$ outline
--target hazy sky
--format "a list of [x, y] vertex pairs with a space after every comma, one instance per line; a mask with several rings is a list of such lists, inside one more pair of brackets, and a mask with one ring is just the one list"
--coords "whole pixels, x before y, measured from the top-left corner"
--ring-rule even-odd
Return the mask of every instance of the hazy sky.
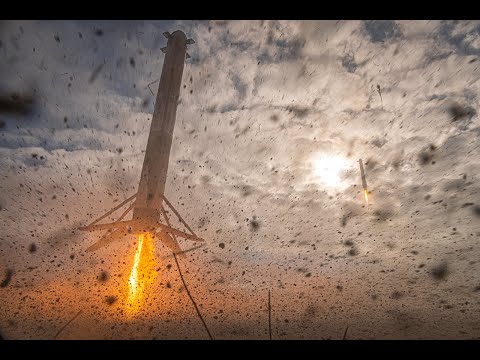
[[[51, 338], [82, 309], [81, 313], [58, 338], [208, 338], [182, 285], [172, 258], [160, 242], [156, 245], [157, 275], [142, 313], [127, 319], [122, 311], [122, 288], [131, 269], [136, 243], [122, 240], [91, 254], [84, 251], [102, 234], [78, 232], [77, 227], [85, 225], [136, 192], [140, 173], [163, 60], [164, 31], [182, 30], [197, 43], [189, 46], [190, 59], [186, 61], [165, 194], [208, 246], [188, 253], [180, 262], [186, 282], [215, 338], [268, 338], [267, 290], [271, 291], [273, 337], [279, 339], [341, 338], [348, 324], [348, 338], [480, 338], [480, 122], [478, 116], [480, 21], [242, 21], [0, 21], [0, 334], [6, 338]], [[365, 204], [357, 159], [363, 158], [370, 195], [368, 208]], [[182, 239], [184, 250], [194, 245]]]

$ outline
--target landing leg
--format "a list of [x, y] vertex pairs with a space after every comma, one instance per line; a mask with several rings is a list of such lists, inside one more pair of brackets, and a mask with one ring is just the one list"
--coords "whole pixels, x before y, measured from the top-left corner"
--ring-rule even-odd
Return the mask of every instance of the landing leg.
[[[176, 238], [175, 234], [165, 232], [165, 230], [162, 230], [161, 234], [164, 238], [164, 243], [172, 250], [173, 254], [182, 254], [181, 256], [184, 257], [186, 256], [183, 254], [181, 249]], [[160, 209], [163, 216], [167, 224], [171, 229], [171, 225], [168, 217], [162, 205]]]
[[[120, 204], [115, 207], [99, 218], [94, 221], [85, 227], [91, 226], [97, 223], [105, 218], [114, 212], [119, 209], [130, 201], [134, 199], [137, 195], [138, 194], [134, 194], [134, 195], [124, 201]], [[122, 213], [122, 217], [118, 220], [116, 221], [120, 221], [133, 207], [133, 205], [131, 205], [123, 215]]]
[[183, 219], [178, 212], [173, 206], [167, 199], [164, 195], [163, 198], [163, 199], [168, 206], [175, 214], [185, 227], [195, 236], [197, 235], [193, 232], [193, 231]]
[[[193, 236], [197, 237], [196, 235], [193, 231], [183, 219], [178, 212], [173, 206], [166, 198], [167, 197], [163, 196], [164, 201], [175, 214], [179, 219], [184, 226], [188, 229]], [[162, 204], [160, 210], [167, 224], [167, 226], [173, 230], [168, 216]], [[172, 253], [176, 255], [180, 255], [184, 257], [186, 252], [192, 251], [199, 248], [203, 246], [204, 245], [200, 245], [183, 251], [178, 252], [174, 252]], [[169, 233], [166, 235], [171, 235], [174, 241], [177, 242], [176, 237], [174, 233]], [[194, 238], [190, 238], [190, 240], [194, 240]]]

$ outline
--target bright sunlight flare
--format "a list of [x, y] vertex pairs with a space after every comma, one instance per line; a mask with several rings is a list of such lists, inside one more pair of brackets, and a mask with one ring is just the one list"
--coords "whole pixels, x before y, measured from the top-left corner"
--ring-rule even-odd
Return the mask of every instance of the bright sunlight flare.
[[336, 155], [330, 155], [322, 154], [317, 156], [313, 159], [314, 173], [320, 180], [325, 186], [332, 187], [337, 187], [341, 185], [342, 180], [341, 176], [342, 172], [348, 169], [349, 165], [348, 161], [344, 157]]

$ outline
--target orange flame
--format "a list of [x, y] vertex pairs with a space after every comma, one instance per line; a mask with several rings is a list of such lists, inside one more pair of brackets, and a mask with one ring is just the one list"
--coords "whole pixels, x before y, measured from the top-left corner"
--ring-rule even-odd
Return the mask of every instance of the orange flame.
[[364, 195], [367, 206], [369, 202], [368, 201], [368, 192], [365, 188], [364, 193]]
[[145, 233], [138, 236], [138, 243], [134, 258], [133, 265], [128, 282], [128, 305], [127, 309], [129, 313], [133, 314], [137, 313], [145, 302], [147, 286], [153, 284], [156, 273], [154, 270], [155, 258], [151, 233]]

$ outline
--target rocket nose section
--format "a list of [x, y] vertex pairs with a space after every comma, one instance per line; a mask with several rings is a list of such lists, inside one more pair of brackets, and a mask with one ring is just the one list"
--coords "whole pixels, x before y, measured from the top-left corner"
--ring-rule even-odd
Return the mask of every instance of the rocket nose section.
[[167, 51], [168, 53], [168, 48], [172, 48], [185, 49], [186, 51], [187, 47], [188, 41], [186, 36], [184, 32], [179, 30], [176, 31], [169, 35], [168, 40], [167, 47]]
[[171, 34], [169, 39], [170, 39], [177, 42], [182, 42], [186, 44], [187, 40], [187, 38], [184, 32], [180, 30], [177, 30]]

